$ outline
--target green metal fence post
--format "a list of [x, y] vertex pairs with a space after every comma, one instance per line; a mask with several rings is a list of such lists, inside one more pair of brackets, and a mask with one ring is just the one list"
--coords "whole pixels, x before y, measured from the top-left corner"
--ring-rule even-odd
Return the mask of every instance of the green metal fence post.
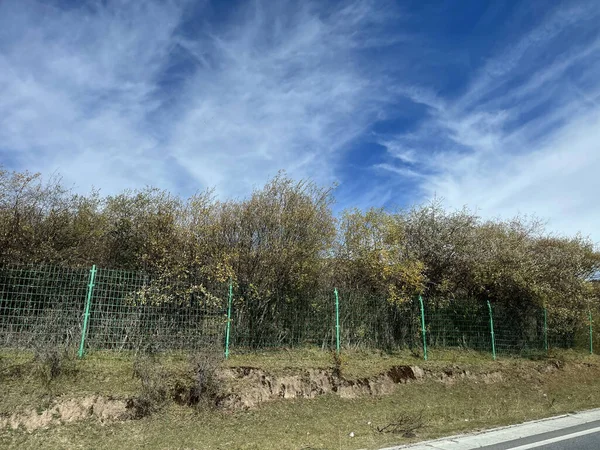
[[591, 311], [589, 311], [589, 326], [590, 346], [590, 354], [593, 354], [593, 321]]
[[340, 332], [339, 311], [339, 297], [338, 292], [336, 287], [334, 290], [335, 297], [336, 319], [336, 351], [339, 356], [340, 353]]
[[89, 283], [88, 285], [86, 305], [84, 316], [80, 346], [78, 354], [79, 358], [83, 358], [84, 352], [85, 340], [89, 321], [91, 300], [92, 300], [94, 286], [96, 273], [96, 267], [97, 266], [93, 265], [90, 271]]
[[546, 307], [543, 308], [544, 318], [544, 348], [546, 352], [547, 353], [549, 349], [548, 344], [548, 337], [547, 318], [547, 311]]
[[489, 314], [490, 323], [491, 339], [492, 347], [493, 359], [496, 360], [495, 338], [494, 334], [494, 330], [493, 317], [491, 305], [488, 299], [487, 303]]
[[420, 308], [421, 316], [422, 338], [424, 359], [425, 361], [428, 359], [427, 352], [426, 333], [425, 322], [424, 307], [423, 300], [421, 295], [419, 295]]
[[232, 285], [231, 279], [229, 284], [228, 305], [227, 319], [226, 332], [225, 355], [225, 359], [228, 359], [229, 355], [230, 332], [231, 324], [231, 318], [232, 300], [233, 296]]

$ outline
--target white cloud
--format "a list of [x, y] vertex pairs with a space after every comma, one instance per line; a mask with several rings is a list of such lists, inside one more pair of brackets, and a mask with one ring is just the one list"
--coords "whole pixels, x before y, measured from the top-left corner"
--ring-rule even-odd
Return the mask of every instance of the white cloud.
[[397, 140], [389, 139], [381, 139], [378, 143], [383, 146], [392, 157], [405, 163], [412, 164], [416, 163], [418, 160], [415, 149], [408, 148]]
[[364, 75], [352, 57], [353, 45], [352, 27], [378, 19], [371, 6], [359, 1], [329, 17], [319, 17], [308, 7], [302, 7], [284, 20], [268, 8], [252, 10], [241, 18], [237, 30], [212, 35], [207, 40], [183, 43], [192, 54], [199, 55], [212, 47], [212, 61], [217, 70], [199, 70], [186, 89], [189, 100], [180, 106], [180, 118], [174, 129], [170, 146], [176, 158], [205, 184], [214, 184], [229, 194], [240, 194], [247, 191], [249, 185], [261, 183], [281, 167], [300, 177], [310, 176], [320, 181], [332, 181], [335, 177], [332, 171], [334, 162], [346, 145], [364, 131], [376, 114], [377, 95], [381, 88], [377, 81]]
[[93, 183], [108, 192], [152, 182], [160, 168], [149, 171], [144, 162], [146, 153], [157, 146], [157, 139], [146, 129], [146, 113], [156, 105], [153, 95], [155, 80], [170, 46], [170, 40], [181, 11], [170, 3], [152, 4], [129, 4], [123, 9], [110, 6], [105, 8], [62, 10], [34, 2], [3, 2], [0, 6], [0, 28], [5, 31], [0, 40], [0, 90], [4, 93], [0, 99], [0, 141], [3, 147], [14, 153], [22, 168], [50, 173], [56, 170], [62, 174], [66, 182], [86, 191]]
[[[447, 205], [453, 208], [471, 207], [485, 217], [509, 217], [519, 214], [534, 214], [547, 220], [552, 232], [573, 234], [580, 231], [600, 242], [600, 210], [595, 207], [600, 189], [600, 47], [597, 29], [592, 30], [600, 16], [600, 8], [594, 3], [576, 6], [555, 10], [537, 27], [516, 41], [508, 44], [509, 49], [490, 59], [474, 79], [464, 94], [452, 100], [441, 98], [425, 91], [423, 95], [414, 90], [406, 97], [430, 107], [431, 116], [407, 137], [400, 136], [397, 140], [399, 146], [409, 140], [417, 152], [417, 165], [424, 171], [420, 187], [424, 199], [435, 195], [443, 197]], [[433, 151], [426, 145], [436, 135], [439, 148]], [[387, 145], [392, 155], [394, 143]]]
[[374, 167], [375, 169], [379, 169], [394, 173], [394, 174], [399, 175], [406, 178], [411, 178], [413, 177], [418, 178], [423, 176], [418, 172], [406, 167], [399, 167], [395, 166], [385, 163], [375, 164]]
[[600, 222], [600, 211], [595, 206], [600, 188], [598, 177], [600, 170], [600, 111], [595, 111], [570, 123], [559, 131], [548, 143], [530, 152], [520, 154], [504, 160], [501, 156], [478, 158], [459, 158], [457, 167], [449, 169], [442, 175], [431, 177], [424, 186], [431, 196], [435, 193], [443, 196], [448, 204], [454, 207], [465, 205], [478, 208], [484, 215], [508, 217], [520, 213], [533, 213], [548, 219], [550, 228], [557, 232], [573, 234], [579, 231], [597, 237], [597, 227]]
[[[199, 17], [192, 30], [182, 30], [188, 4], [181, 2], [108, 2], [62, 10], [31, 1], [14, 1], [0, 3], [0, 90], [4, 93], [0, 100], [0, 146], [16, 153], [20, 167], [46, 172], [57, 171], [83, 191], [93, 184], [110, 193], [149, 183], [181, 193], [214, 185], [221, 196], [242, 195], [283, 168], [296, 177], [311, 177], [322, 182], [334, 181], [333, 165], [343, 149], [371, 123], [384, 96], [380, 93], [386, 87], [360, 67], [354, 53], [378, 42], [366, 40], [391, 14], [384, 14], [384, 4], [360, 0], [350, 1], [336, 12], [318, 9], [319, 3], [252, 2], [217, 30]], [[180, 77], [165, 81], [172, 72]]]
[[[389, 159], [366, 159], [373, 169], [345, 193], [348, 206], [380, 204], [399, 198], [398, 192], [419, 185], [422, 200], [437, 193], [452, 207], [471, 206], [487, 216], [533, 213], [549, 219], [552, 230], [571, 233], [578, 229], [600, 241], [600, 218], [594, 206], [600, 186], [594, 174], [600, 173], [600, 37], [597, 28], [600, 12], [597, 2], [566, 4], [549, 12], [537, 27], [517, 37], [509, 38], [475, 73], [462, 95], [442, 95], [433, 87], [414, 83], [428, 63], [411, 64], [415, 55], [430, 54], [424, 42], [399, 29], [404, 17], [391, 5], [376, 1], [349, 0], [334, 11], [317, 2], [252, 2], [215, 26], [200, 12], [190, 24], [191, 7], [199, 4], [185, 1], [109, 2], [82, 2], [66, 10], [30, 0], [0, 1], [0, 161], [15, 168], [61, 173], [66, 183], [86, 192], [93, 184], [107, 194], [149, 183], [182, 194], [213, 185], [222, 197], [243, 195], [283, 167], [295, 177], [309, 177], [327, 184], [340, 176], [339, 163], [352, 143], [368, 134], [387, 150]], [[372, 125], [380, 119], [393, 119], [401, 99], [415, 108], [421, 124], [395, 137], [370, 132]], [[370, 55], [393, 44], [393, 60]], [[436, 70], [444, 64], [436, 59]]]

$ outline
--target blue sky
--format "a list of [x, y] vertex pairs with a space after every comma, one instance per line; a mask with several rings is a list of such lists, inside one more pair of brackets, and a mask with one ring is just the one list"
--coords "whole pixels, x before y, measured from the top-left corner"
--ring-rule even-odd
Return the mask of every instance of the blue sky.
[[65, 183], [82, 193], [94, 186], [106, 194], [152, 184], [184, 196], [211, 186], [221, 198], [242, 197], [283, 169], [296, 178], [309, 177], [322, 184], [338, 183], [336, 208], [380, 206], [405, 207], [437, 196], [450, 208], [470, 207], [486, 218], [531, 214], [547, 219], [550, 231], [572, 234], [579, 231], [600, 242], [600, 26], [600, 1], [417, 1], [351, 0], [339, 2], [249, 1], [54, 1], [4, 0], [0, 2], [0, 163], [10, 169], [60, 173]]

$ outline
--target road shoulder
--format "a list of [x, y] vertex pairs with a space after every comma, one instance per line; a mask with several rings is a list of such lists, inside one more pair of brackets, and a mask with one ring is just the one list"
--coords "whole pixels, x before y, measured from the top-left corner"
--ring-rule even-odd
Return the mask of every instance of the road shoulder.
[[537, 439], [527, 439], [543, 435], [551, 437], [560, 435], [562, 430], [574, 427], [573, 431], [585, 429], [587, 425], [592, 426], [594, 422], [600, 421], [600, 408], [591, 410], [573, 413], [524, 423], [467, 434], [457, 435], [410, 445], [403, 445], [385, 448], [380, 450], [468, 450], [497, 445], [523, 439], [523, 443], [532, 442]]

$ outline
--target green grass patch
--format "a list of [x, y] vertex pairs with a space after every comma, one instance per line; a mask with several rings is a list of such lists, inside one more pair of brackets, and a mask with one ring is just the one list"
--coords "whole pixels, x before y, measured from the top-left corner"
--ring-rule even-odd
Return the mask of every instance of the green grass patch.
[[[42, 429], [29, 433], [19, 430], [0, 430], [0, 448], [86, 448], [109, 449], [129, 448], [248, 449], [344, 449], [377, 448], [466, 431], [510, 424], [600, 406], [600, 358], [571, 351], [553, 352], [550, 357], [560, 359], [560, 369], [543, 370], [550, 362], [508, 358], [493, 362], [488, 355], [468, 352], [431, 352], [431, 360], [425, 362], [408, 353], [387, 354], [357, 350], [345, 352], [345, 376], [360, 378], [377, 374], [392, 366], [400, 364], [418, 365], [433, 371], [457, 366], [472, 373], [498, 371], [503, 374], [502, 381], [487, 384], [481, 380], [459, 379], [449, 382], [430, 380], [400, 385], [388, 396], [344, 399], [334, 395], [326, 395], [313, 399], [277, 400], [248, 411], [199, 410], [171, 404], [159, 413], [146, 418], [101, 425], [91, 420]], [[76, 362], [77, 372], [57, 377], [47, 388], [26, 370], [32, 355], [4, 352], [0, 354], [0, 373], [3, 390], [0, 399], [0, 410], [4, 415], [24, 406], [43, 407], [53, 395], [77, 397], [94, 393], [119, 397], [134, 395], [140, 390], [139, 381], [133, 377], [132, 354], [93, 353]], [[333, 362], [330, 353], [307, 349], [246, 354], [233, 354], [224, 366], [250, 366], [281, 374], [309, 368], [331, 368]], [[408, 419], [420, 420], [415, 437], [404, 437], [401, 432], [391, 433], [376, 431]], [[174, 354], [161, 357], [162, 365], [176, 369], [187, 364], [187, 356]]]

